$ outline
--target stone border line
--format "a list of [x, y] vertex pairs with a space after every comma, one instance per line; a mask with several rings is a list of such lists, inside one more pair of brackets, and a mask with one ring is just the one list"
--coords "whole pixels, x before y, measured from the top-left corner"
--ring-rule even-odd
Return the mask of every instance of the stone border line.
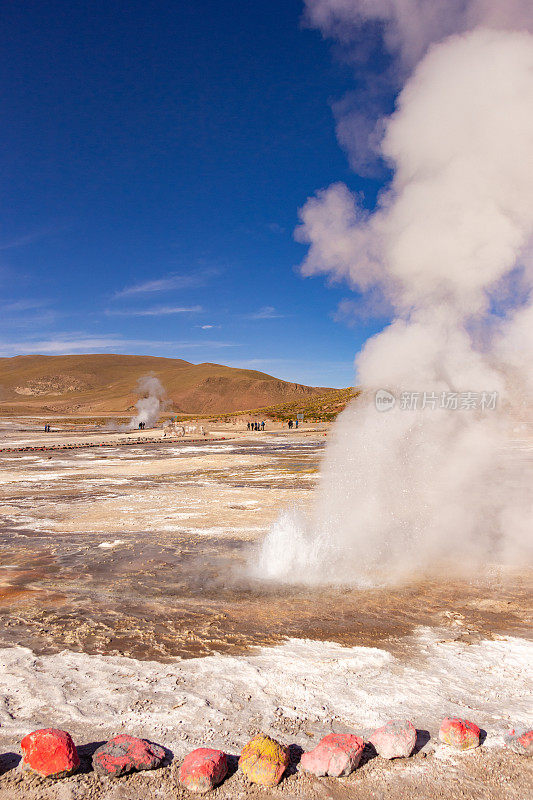
[[0, 453], [21, 452], [37, 452], [80, 449], [103, 447], [115, 447], [132, 446], [142, 444], [161, 444], [182, 443], [186, 444], [203, 443], [208, 443], [226, 441], [228, 437], [221, 437], [210, 439], [185, 439], [181, 437], [173, 439], [140, 439], [117, 442], [87, 443], [83, 443], [63, 445], [27, 446], [15, 448], [11, 447], [5, 448], [0, 448]]
[[[282, 780], [292, 762], [295, 769], [320, 777], [329, 776], [337, 778], [346, 777], [359, 767], [365, 749], [374, 756], [386, 759], [408, 759], [415, 750], [419, 733], [411, 721], [404, 719], [395, 719], [388, 722], [365, 739], [355, 734], [327, 734], [312, 751], [305, 752], [299, 751], [296, 758], [291, 757], [291, 747], [283, 744], [263, 733], [254, 736], [244, 747], [238, 760], [238, 768], [250, 783], [266, 787], [276, 787]], [[64, 778], [76, 772], [80, 765], [80, 759], [72, 737], [67, 731], [49, 728], [34, 731], [21, 740], [22, 760], [18, 768], [54, 780]], [[119, 734], [96, 749], [92, 757], [92, 767], [100, 778], [117, 778], [137, 771], [155, 769], [163, 765], [168, 751], [164, 746], [126, 734]], [[179, 783], [191, 792], [203, 794], [214, 789], [228, 776], [230, 756], [223, 751], [206, 747], [201, 747], [189, 753], [182, 762], [178, 774]], [[486, 732], [469, 720], [460, 718], [445, 718], [441, 723], [438, 736], [440, 743], [455, 751], [473, 750], [481, 745]], [[511, 730], [505, 738], [505, 746], [521, 756], [533, 756], [533, 729]]]

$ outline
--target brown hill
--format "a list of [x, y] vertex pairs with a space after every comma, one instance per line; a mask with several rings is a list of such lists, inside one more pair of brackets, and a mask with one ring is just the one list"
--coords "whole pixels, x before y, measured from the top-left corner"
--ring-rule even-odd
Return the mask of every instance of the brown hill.
[[300, 400], [304, 401], [336, 391], [321, 387], [312, 387], [280, 380], [267, 374], [252, 370], [239, 369], [211, 363], [193, 364], [184, 360], [134, 355], [94, 354], [57, 356], [31, 355], [0, 359], [0, 413], [11, 414], [55, 413], [60, 414], [91, 414], [124, 413], [132, 410], [137, 399], [136, 386], [138, 379], [151, 374], [160, 380], [167, 393], [169, 411], [188, 413], [224, 413], [260, 408]]

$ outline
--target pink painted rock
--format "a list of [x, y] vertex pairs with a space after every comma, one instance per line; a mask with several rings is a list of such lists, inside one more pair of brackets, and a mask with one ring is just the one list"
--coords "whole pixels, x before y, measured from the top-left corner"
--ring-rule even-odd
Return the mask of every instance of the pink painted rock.
[[373, 732], [369, 739], [379, 755], [384, 758], [389, 759], [403, 757], [409, 757], [413, 751], [416, 744], [417, 734], [416, 729], [409, 720], [393, 720], [388, 722], [382, 727]]
[[360, 761], [364, 746], [364, 740], [356, 735], [346, 734], [329, 734], [323, 738], [313, 750], [303, 753], [300, 762], [301, 767], [306, 771], [318, 776], [344, 777], [348, 775], [356, 769]]
[[78, 767], [80, 762], [76, 748], [70, 734], [64, 731], [55, 729], [40, 729], [24, 737], [21, 742], [21, 747], [23, 755], [22, 768], [29, 768], [44, 777], [57, 779], [72, 774]]
[[517, 754], [530, 757], [533, 756], [533, 730], [522, 729], [518, 731], [512, 730], [505, 738], [506, 744]]
[[95, 751], [92, 758], [93, 769], [101, 776], [119, 777], [130, 772], [155, 769], [160, 766], [165, 757], [165, 752], [163, 748], [146, 740], [125, 734], [121, 734], [114, 737]]
[[480, 743], [480, 729], [473, 723], [467, 720], [456, 718], [445, 718], [442, 723], [439, 732], [439, 737], [440, 741], [453, 747], [460, 750], [465, 750], [477, 747]]
[[193, 751], [186, 756], [179, 770], [179, 782], [192, 792], [204, 793], [213, 789], [225, 779], [228, 769], [227, 758], [225, 753], [217, 749], [200, 748]]
[[265, 734], [258, 734], [249, 741], [242, 750], [239, 760], [239, 767], [250, 782], [269, 787], [279, 784], [289, 763], [289, 749]]

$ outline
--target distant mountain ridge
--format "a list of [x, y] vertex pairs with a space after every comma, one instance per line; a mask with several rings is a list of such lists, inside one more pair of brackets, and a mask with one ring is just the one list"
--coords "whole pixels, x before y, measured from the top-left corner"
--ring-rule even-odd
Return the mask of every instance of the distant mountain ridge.
[[169, 411], [191, 414], [227, 413], [253, 409], [310, 398], [337, 391], [326, 387], [313, 387], [281, 380], [265, 373], [210, 363], [193, 364], [184, 360], [146, 356], [106, 354], [52, 356], [28, 355], [0, 359], [0, 414], [37, 413], [86, 414], [125, 413], [132, 410], [137, 399], [136, 386], [138, 379], [151, 374], [160, 380], [166, 391]]

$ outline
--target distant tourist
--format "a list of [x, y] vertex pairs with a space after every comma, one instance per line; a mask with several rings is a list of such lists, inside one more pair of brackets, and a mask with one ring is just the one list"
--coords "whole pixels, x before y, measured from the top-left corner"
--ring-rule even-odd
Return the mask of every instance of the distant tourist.
[[249, 432], [250, 428], [251, 423], [249, 421], [247, 424], [247, 429]]
[[265, 421], [262, 421], [261, 424], [261, 430], [264, 431], [265, 427]]
[[288, 424], [288, 428], [291, 429], [292, 429], [293, 425], [293, 423], [292, 419], [289, 419]]
[[295, 427], [297, 430], [299, 423], [298, 418], [295, 422]]

